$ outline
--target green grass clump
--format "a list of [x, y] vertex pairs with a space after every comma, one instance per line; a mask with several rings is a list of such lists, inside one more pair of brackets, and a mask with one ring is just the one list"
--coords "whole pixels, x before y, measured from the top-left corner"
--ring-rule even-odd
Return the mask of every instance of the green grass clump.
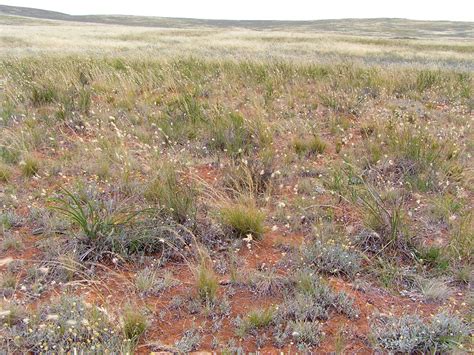
[[271, 325], [274, 319], [276, 312], [274, 307], [269, 307], [264, 309], [259, 309], [250, 311], [242, 320], [237, 321], [237, 325], [236, 334], [242, 338], [250, 332], [259, 329], [267, 327]]
[[12, 172], [10, 168], [5, 164], [1, 162], [0, 163], [0, 182], [8, 182], [11, 178]]
[[235, 156], [245, 154], [252, 150], [255, 140], [254, 135], [251, 128], [248, 123], [241, 114], [235, 113], [231, 113], [222, 117], [217, 117], [210, 127], [210, 138], [209, 145], [211, 149], [225, 152], [231, 156]]
[[430, 70], [423, 70], [418, 73], [416, 80], [416, 87], [419, 92], [422, 92], [426, 90], [430, 89], [436, 85], [440, 84], [442, 80], [442, 76], [440, 72], [438, 70], [438, 72]]
[[112, 258], [118, 254], [122, 259], [135, 260], [137, 256], [159, 252], [163, 252], [165, 257], [173, 256], [175, 258], [183, 257], [181, 250], [192, 237], [190, 230], [162, 216], [154, 210], [134, 210], [133, 201], [130, 197], [124, 198], [119, 194], [112, 196], [95, 191], [84, 191], [80, 193], [72, 193], [63, 189], [63, 196], [51, 199], [51, 209], [66, 217], [71, 223], [79, 227], [64, 243], [63, 247], [74, 254], [80, 261], [89, 263]]
[[263, 237], [264, 229], [264, 221], [265, 217], [263, 213], [259, 211], [257, 207], [250, 205], [245, 205], [242, 203], [236, 203], [234, 204], [230, 204], [225, 206], [220, 209], [220, 216], [222, 224], [230, 229], [232, 236], [239, 238], [246, 238], [249, 234], [255, 239], [260, 239]]
[[20, 161], [22, 175], [26, 177], [31, 177], [35, 175], [39, 172], [40, 164], [39, 160], [35, 157], [34, 156], [29, 154], [30, 155], [26, 155], [22, 161], [21, 163]]
[[217, 292], [219, 287], [219, 283], [217, 277], [212, 269], [207, 263], [203, 261], [199, 266], [196, 273], [196, 283], [197, 293], [200, 300], [208, 304], [214, 304], [217, 298]]
[[175, 167], [170, 165], [166, 165], [161, 168], [157, 177], [147, 186], [144, 194], [146, 199], [150, 201], [159, 203], [163, 210], [163, 213], [169, 216], [179, 223], [183, 224], [189, 221], [194, 221], [197, 210], [196, 204], [197, 196], [197, 191], [189, 181], [185, 181], [179, 177]]
[[310, 156], [324, 153], [328, 145], [318, 136], [315, 135], [309, 138], [298, 138], [293, 141], [293, 147], [296, 153], [301, 156]]
[[31, 103], [35, 106], [40, 106], [45, 104], [49, 104], [54, 102], [58, 96], [57, 91], [54, 87], [50, 86], [34, 86], [31, 91]]
[[123, 331], [125, 338], [134, 344], [136, 344], [141, 336], [144, 334], [148, 327], [148, 323], [146, 317], [142, 312], [131, 306], [127, 306], [124, 310], [122, 317], [123, 317]]
[[449, 254], [444, 252], [442, 248], [434, 246], [423, 248], [422, 247], [418, 248], [417, 252], [421, 262], [431, 267], [435, 268], [439, 270], [446, 270], [449, 266], [449, 262], [448, 258]]
[[54, 210], [58, 212], [67, 218], [72, 222], [78, 225], [85, 236], [90, 239], [95, 240], [106, 237], [115, 233], [116, 229], [121, 225], [125, 224], [135, 217], [137, 213], [130, 213], [123, 209], [112, 209], [103, 201], [90, 199], [86, 197], [82, 197], [63, 188], [64, 197], [51, 199], [54, 204], [50, 207]]

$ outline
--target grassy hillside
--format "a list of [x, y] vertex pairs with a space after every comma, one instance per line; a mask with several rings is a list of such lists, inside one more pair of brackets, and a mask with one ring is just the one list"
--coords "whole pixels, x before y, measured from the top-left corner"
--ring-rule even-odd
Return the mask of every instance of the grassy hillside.
[[433, 21], [417, 21], [401, 19], [353, 19], [306, 21], [245, 21], [223, 20], [209, 20], [136, 16], [114, 15], [85, 15], [77, 16], [51, 11], [20, 7], [0, 5], [0, 14], [43, 19], [104, 24], [147, 27], [176, 28], [202, 27], [215, 28], [239, 28], [257, 30], [288, 30], [332, 33], [370, 36], [428, 38], [438, 37], [461, 38], [474, 39], [474, 23], [470, 22]]
[[0, 15], [0, 57], [38, 55], [57, 56], [78, 55], [165, 58], [183, 57], [210, 58], [217, 60], [238, 60], [289, 61], [295, 63], [318, 63], [322, 64], [351, 62], [360, 65], [378, 66], [413, 67], [431, 69], [452, 69], [460, 71], [473, 71], [474, 64], [473, 23], [424, 22], [393, 19], [312, 21], [308, 22], [222, 21], [154, 18], [119, 16], [74, 16], [39, 10], [7, 7], [3, 6], [0, 11], [10, 15]]

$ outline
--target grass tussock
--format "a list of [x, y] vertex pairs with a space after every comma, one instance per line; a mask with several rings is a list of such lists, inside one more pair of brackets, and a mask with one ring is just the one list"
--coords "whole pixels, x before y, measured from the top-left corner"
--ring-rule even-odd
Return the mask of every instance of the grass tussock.
[[264, 214], [256, 207], [251, 205], [247, 205], [243, 203], [236, 203], [223, 206], [220, 210], [220, 219], [223, 226], [227, 228], [232, 236], [236, 238], [246, 238], [250, 235], [252, 238], [257, 240], [263, 238], [264, 228]]
[[299, 155], [308, 157], [313, 155], [322, 154], [324, 153], [327, 147], [327, 143], [322, 140], [319, 136], [315, 135], [309, 138], [298, 138], [294, 140], [292, 144], [295, 152]]
[[160, 170], [158, 176], [151, 181], [146, 188], [144, 195], [146, 199], [152, 202], [157, 202], [162, 209], [164, 214], [168, 215], [178, 223], [184, 224], [189, 221], [193, 222], [196, 218], [197, 206], [197, 190], [190, 181], [185, 181], [179, 174], [174, 166], [168, 165], [164, 165]]

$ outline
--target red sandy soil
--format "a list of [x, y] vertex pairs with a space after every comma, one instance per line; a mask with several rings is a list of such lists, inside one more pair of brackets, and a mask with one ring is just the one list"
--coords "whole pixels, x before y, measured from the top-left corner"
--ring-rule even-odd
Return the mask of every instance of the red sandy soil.
[[[180, 295], [186, 298], [193, 295], [194, 275], [186, 263], [167, 264], [164, 269], [170, 271], [181, 284], [165, 291], [162, 295], [141, 298], [133, 288], [134, 267], [130, 265], [115, 265], [110, 263], [96, 274], [97, 283], [93, 280], [80, 286], [75, 286], [73, 292], [84, 297], [89, 302], [101, 305], [112, 314], [118, 314], [124, 305], [131, 303], [146, 307], [150, 313], [150, 327], [138, 346], [138, 353], [145, 354], [155, 350], [172, 350], [174, 343], [182, 337], [183, 332], [194, 325], [201, 326], [206, 320], [205, 314], [191, 315], [185, 311], [176, 311], [169, 308], [170, 300], [175, 296]], [[363, 354], [373, 353], [367, 339], [369, 331], [369, 320], [374, 314], [381, 313], [388, 314], [417, 313], [426, 316], [436, 313], [439, 308], [448, 307], [452, 310], [464, 311], [468, 307], [462, 302], [463, 297], [462, 293], [457, 293], [444, 304], [422, 302], [391, 294], [387, 291], [371, 286], [364, 290], [357, 289], [349, 280], [333, 277], [328, 280], [335, 291], [344, 291], [353, 297], [361, 315], [353, 320], [335, 313], [331, 314], [329, 320], [321, 324], [325, 335], [321, 345], [314, 349], [315, 353], [322, 354], [334, 352], [336, 339], [342, 338], [344, 343], [344, 353]], [[209, 319], [204, 327], [203, 339], [199, 348], [200, 352], [212, 352], [211, 345], [212, 336], [216, 335], [222, 344], [235, 337], [233, 319], [239, 315], [244, 315], [251, 310], [279, 304], [282, 300], [278, 297], [259, 297], [244, 288], [236, 288], [236, 292], [229, 299], [231, 306], [231, 315], [223, 321], [218, 333], [213, 335]], [[250, 249], [244, 244], [238, 252], [239, 259], [244, 261], [244, 269], [250, 271], [263, 266], [272, 267], [285, 255], [279, 247], [283, 244], [298, 246], [305, 240], [303, 234], [282, 235], [279, 231], [266, 233], [261, 242], [252, 242]], [[22, 237], [24, 248], [20, 251], [10, 251], [3, 253], [0, 259], [0, 271], [4, 272], [10, 259], [34, 260], [41, 258], [40, 251], [34, 244], [41, 238], [31, 234], [32, 226], [24, 226], [13, 231]], [[268, 345], [257, 350], [254, 339], [250, 338], [237, 343], [246, 351], [259, 351], [264, 354], [290, 353], [298, 351], [295, 346], [289, 345], [281, 350]], [[209, 184], [216, 183], [220, 172], [208, 165], [193, 167], [193, 172]], [[354, 211], [344, 204], [339, 204], [335, 215], [347, 222], [359, 220]], [[35, 308], [61, 292], [58, 287], [44, 293], [29, 306]], [[19, 207], [16, 212], [24, 217], [28, 215], [28, 207]], [[224, 281], [229, 280], [229, 275], [219, 276], [224, 284], [219, 291], [222, 295], [226, 286]], [[291, 189], [284, 189], [279, 193], [291, 195]], [[316, 203], [327, 204], [324, 196]], [[17, 299], [22, 299], [21, 293], [16, 293]]]

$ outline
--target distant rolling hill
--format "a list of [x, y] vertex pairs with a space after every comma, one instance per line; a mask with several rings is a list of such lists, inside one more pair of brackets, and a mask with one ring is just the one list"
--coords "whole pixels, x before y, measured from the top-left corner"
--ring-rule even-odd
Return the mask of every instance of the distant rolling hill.
[[0, 15], [15, 16], [38, 19], [66, 21], [134, 26], [170, 28], [180, 28], [199, 27], [222, 28], [232, 27], [259, 30], [275, 30], [288, 29], [306, 31], [375, 36], [382, 36], [400, 38], [408, 38], [412, 37], [421, 38], [443, 37], [462, 38], [474, 38], [474, 22], [432, 21], [418, 21], [402, 19], [381, 18], [375, 19], [353, 19], [331, 20], [301, 21], [267, 21], [245, 20], [212, 20], [156, 17], [117, 15], [71, 15], [63, 13], [33, 8], [0, 5]]

